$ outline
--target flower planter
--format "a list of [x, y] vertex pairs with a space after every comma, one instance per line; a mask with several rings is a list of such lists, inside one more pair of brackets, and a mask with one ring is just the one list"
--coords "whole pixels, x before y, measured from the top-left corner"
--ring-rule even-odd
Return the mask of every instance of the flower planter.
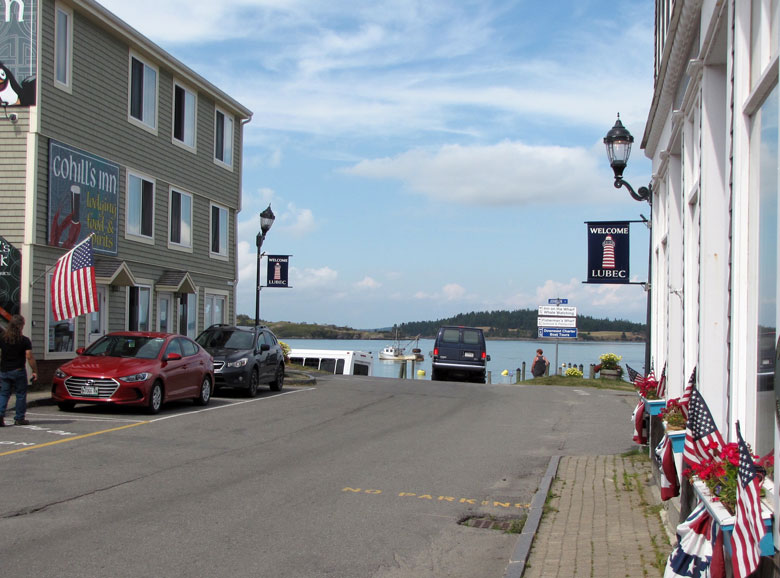
[[670, 440], [672, 444], [672, 448], [674, 453], [682, 453], [684, 449], [685, 436], [686, 434], [685, 429], [669, 429], [666, 422], [663, 422], [666, 434]]
[[645, 405], [645, 409], [649, 415], [654, 416], [659, 415], [661, 411], [666, 405], [666, 400], [652, 400], [642, 397], [642, 399]]
[[603, 379], [620, 380], [622, 371], [615, 369], [601, 369], [599, 373], [601, 378]]
[[[726, 551], [731, 555], [731, 535], [735, 522], [735, 517], [718, 501], [714, 499], [705, 483], [696, 478], [693, 482], [694, 490], [699, 500], [703, 502], [709, 512], [724, 532], [723, 540]], [[761, 556], [774, 556], [773, 530], [772, 526], [773, 520], [772, 505], [766, 501], [770, 498], [768, 490], [767, 496], [761, 500], [762, 519], [766, 528], [766, 532], [759, 544]], [[768, 486], [764, 485], [765, 489], [769, 490]]]

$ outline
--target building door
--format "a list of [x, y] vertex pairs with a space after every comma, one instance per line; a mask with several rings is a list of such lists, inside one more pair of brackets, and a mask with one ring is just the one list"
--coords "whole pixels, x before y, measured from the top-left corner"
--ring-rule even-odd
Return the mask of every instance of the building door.
[[88, 315], [86, 324], [87, 328], [86, 343], [90, 344], [98, 339], [107, 333], [108, 310], [107, 303], [107, 286], [102, 285], [97, 286], [98, 310]]
[[157, 330], [166, 333], [174, 332], [174, 328], [172, 315], [173, 293], [162, 292], [158, 294], [157, 303]]

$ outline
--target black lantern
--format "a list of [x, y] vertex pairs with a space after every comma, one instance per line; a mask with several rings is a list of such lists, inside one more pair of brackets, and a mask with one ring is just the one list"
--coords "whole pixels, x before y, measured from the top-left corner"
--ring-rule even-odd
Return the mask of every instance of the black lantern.
[[626, 168], [634, 138], [621, 122], [618, 114], [615, 125], [608, 132], [603, 140], [605, 144], [609, 161], [614, 173], [615, 178], [614, 187], [618, 188], [625, 186], [633, 198], [638, 201], [646, 201], [651, 204], [651, 193], [652, 191], [650, 187], [640, 187], [636, 192], [627, 181], [623, 180], [623, 171]]

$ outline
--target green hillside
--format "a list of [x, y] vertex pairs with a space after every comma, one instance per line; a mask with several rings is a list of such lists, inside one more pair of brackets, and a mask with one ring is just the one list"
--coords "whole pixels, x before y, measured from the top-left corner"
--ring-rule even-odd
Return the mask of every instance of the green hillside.
[[[538, 313], [536, 309], [520, 309], [512, 311], [501, 310], [497, 311], [466, 313], [443, 319], [402, 323], [391, 328], [375, 329], [355, 329], [343, 326], [302, 323], [262, 321], [280, 338], [298, 339], [393, 339], [397, 330], [399, 339], [409, 339], [419, 336], [423, 338], [433, 338], [441, 325], [457, 325], [481, 327], [488, 338], [525, 339], [535, 339], [537, 335], [537, 317]], [[577, 326], [580, 340], [612, 340], [645, 341], [645, 324], [606, 318], [599, 319], [589, 316], [577, 315]], [[247, 315], [240, 314], [237, 321], [239, 325], [252, 325], [254, 320]]]

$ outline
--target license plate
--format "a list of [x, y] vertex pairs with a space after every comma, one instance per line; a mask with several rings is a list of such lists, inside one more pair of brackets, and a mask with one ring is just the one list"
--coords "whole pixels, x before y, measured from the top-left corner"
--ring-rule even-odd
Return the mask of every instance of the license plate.
[[97, 386], [82, 386], [81, 389], [81, 395], [90, 396], [95, 396], [99, 395], [99, 391]]
[[472, 352], [464, 352], [464, 357], [469, 358], [474, 358], [474, 353]]

